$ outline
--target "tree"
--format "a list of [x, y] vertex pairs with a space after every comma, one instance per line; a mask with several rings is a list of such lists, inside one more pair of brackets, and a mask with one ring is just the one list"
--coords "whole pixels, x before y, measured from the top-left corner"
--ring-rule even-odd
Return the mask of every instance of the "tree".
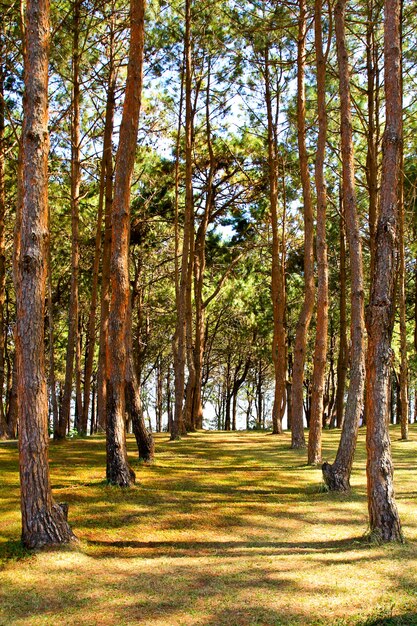
[[7, 423], [5, 415], [3, 400], [5, 353], [5, 325], [4, 321], [6, 268], [5, 216], [6, 209], [5, 186], [5, 113], [4, 92], [5, 70], [5, 48], [3, 26], [0, 26], [0, 439], [7, 435]]
[[292, 448], [305, 448], [305, 441], [303, 427], [304, 420], [303, 395], [304, 370], [306, 355], [307, 337], [313, 311], [315, 290], [313, 236], [314, 232], [313, 219], [313, 211], [308, 164], [308, 157], [306, 143], [306, 109], [305, 76], [306, 40], [307, 30], [307, 8], [305, 0], [300, 0], [299, 11], [298, 49], [297, 62], [297, 129], [301, 179], [303, 192], [304, 212], [304, 299], [297, 326], [294, 348], [292, 395]]
[[22, 522], [22, 541], [28, 548], [38, 548], [43, 546], [70, 542], [75, 538], [67, 522], [67, 508], [53, 501], [49, 476], [48, 455], [48, 410], [44, 360], [44, 318], [47, 266], [48, 230], [48, 158], [49, 146], [48, 123], [48, 60], [49, 38], [49, 4], [47, 0], [36, 2], [28, 0], [26, 12], [24, 70], [25, 93], [24, 100], [24, 118], [22, 134], [22, 166], [21, 213], [18, 217], [15, 254], [17, 258], [15, 281], [17, 309], [16, 344], [19, 418], [20, 422], [20, 434], [19, 438]]
[[111, 296], [109, 316], [108, 351], [106, 358], [107, 392], [107, 479], [110, 483], [128, 487], [135, 481], [135, 475], [127, 460], [125, 421], [125, 409], [126, 405], [125, 390], [129, 364], [130, 322], [129, 240], [130, 228], [130, 187], [135, 158], [141, 100], [144, 38], [144, 0], [131, 0], [130, 9], [130, 47], [125, 96], [116, 161], [114, 184], [114, 198], [112, 210], [111, 271]]
[[389, 382], [392, 359], [391, 341], [394, 321], [395, 301], [395, 285], [397, 272], [400, 171], [402, 147], [402, 116], [400, 44], [400, 24], [401, 0], [384, 0], [384, 66], [386, 123], [383, 139], [383, 151], [380, 212], [378, 220], [375, 247], [375, 263], [371, 281], [371, 292], [366, 321], [368, 336], [368, 348], [366, 368], [367, 398], [367, 473], [369, 521], [371, 533], [382, 541], [402, 541], [401, 524], [394, 496], [392, 463], [388, 428], [389, 420]]
[[350, 381], [341, 437], [335, 461], [332, 465], [324, 463], [322, 469], [325, 482], [331, 490], [345, 491], [350, 488], [350, 477], [355, 451], [360, 419], [363, 407], [365, 350], [364, 293], [361, 238], [360, 233], [355, 188], [355, 177], [350, 88], [350, 77], [345, 32], [345, 22], [346, 4], [345, 0], [338, 0], [334, 9], [339, 77], [341, 150], [342, 162], [342, 200], [348, 238], [351, 278], [351, 360]]
[[[187, 339], [190, 345], [191, 337], [190, 319], [191, 313], [191, 293], [193, 270], [194, 226], [194, 213], [192, 179], [193, 118], [194, 114], [192, 103], [192, 59], [191, 36], [191, 21], [192, 17], [191, 0], [186, 0], [185, 7], [185, 36], [184, 45], [185, 67], [185, 208], [183, 242], [182, 246], [180, 284], [177, 293], [177, 320], [174, 343], [175, 410], [171, 433], [171, 440], [179, 439], [185, 433], [184, 412], [183, 404], [185, 380], [185, 367], [187, 356]], [[191, 376], [195, 377], [192, 359], [190, 355], [190, 348], [188, 344], [189, 365], [191, 365]], [[188, 311], [188, 324], [187, 321], [187, 309]]]
[[316, 247], [318, 281], [317, 298], [317, 315], [312, 392], [312, 412], [310, 420], [310, 425], [308, 447], [308, 464], [317, 464], [321, 462], [321, 436], [324, 407], [324, 391], [327, 348], [328, 318], [328, 271], [326, 225], [327, 197], [326, 186], [324, 175], [324, 162], [326, 146], [327, 122], [325, 86], [326, 82], [326, 56], [323, 50], [322, 17], [322, 0], [315, 0], [315, 37], [317, 80], [318, 122], [319, 127], [315, 168], [315, 176], [317, 200]]
[[81, 174], [80, 151], [81, 134], [80, 125], [80, 57], [79, 42], [80, 20], [80, 0], [74, 0], [73, 6], [72, 81], [72, 108], [71, 131], [71, 231], [72, 236], [71, 263], [71, 287], [68, 317], [68, 336], [64, 390], [61, 408], [58, 432], [55, 433], [57, 438], [61, 439], [65, 437], [69, 422], [73, 383], [74, 363], [74, 357], [77, 349], [78, 337], [79, 315], [79, 213]]

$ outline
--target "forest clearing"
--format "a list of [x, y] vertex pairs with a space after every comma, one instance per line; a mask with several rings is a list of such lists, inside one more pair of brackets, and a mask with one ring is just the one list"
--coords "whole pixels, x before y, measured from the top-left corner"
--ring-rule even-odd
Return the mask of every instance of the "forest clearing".
[[[379, 545], [366, 539], [367, 521], [364, 430], [360, 430], [351, 494], [335, 494], [321, 489], [321, 470], [306, 465], [303, 451], [291, 451], [289, 433], [279, 437], [264, 433], [198, 432], [178, 442], [169, 442], [168, 434], [156, 434], [156, 464], [147, 466], [132, 462], [137, 472], [137, 485], [127, 490], [105, 484], [105, 443], [102, 437], [75, 440], [51, 446], [51, 472], [54, 498], [70, 503], [71, 521], [80, 541], [77, 546], [50, 551], [25, 552], [17, 540], [20, 530], [17, 443], [0, 443], [0, 624], [13, 626], [68, 625], [212, 626], [349, 625], [417, 625], [417, 535], [415, 466], [417, 455], [417, 427], [411, 426], [409, 442], [399, 441], [399, 427], [391, 428], [397, 500], [407, 543]], [[324, 458], [333, 458], [339, 436], [339, 430], [323, 432]], [[129, 457], [136, 457], [134, 440], [128, 439]]]
[[417, 452], [417, 76], [416, 5], [410, 0], [148, 0], [0, 0], [0, 492], [1, 624], [158, 625], [417, 624], [417, 539], [415, 475]]

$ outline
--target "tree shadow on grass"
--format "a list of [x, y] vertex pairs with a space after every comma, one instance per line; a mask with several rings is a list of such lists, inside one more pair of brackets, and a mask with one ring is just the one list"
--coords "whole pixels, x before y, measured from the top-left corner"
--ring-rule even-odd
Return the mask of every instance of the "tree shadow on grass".
[[[369, 559], [369, 544], [362, 538], [355, 539], [326, 541], [322, 542], [293, 542], [251, 541], [157, 541], [88, 540], [87, 545], [94, 549], [88, 555], [96, 559], [111, 558], [136, 558], [144, 555], [148, 558], [159, 558], [165, 554], [175, 555], [176, 557], [210, 555], [238, 558], [244, 556], [263, 554], [270, 556], [289, 555], [327, 554], [363, 550], [365, 553], [363, 559]], [[119, 552], [126, 549], [124, 553]]]

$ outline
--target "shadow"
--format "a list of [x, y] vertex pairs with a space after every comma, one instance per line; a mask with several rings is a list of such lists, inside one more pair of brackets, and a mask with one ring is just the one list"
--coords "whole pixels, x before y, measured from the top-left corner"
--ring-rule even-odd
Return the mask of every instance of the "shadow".
[[417, 626], [417, 612], [410, 612], [395, 616], [376, 618], [368, 618], [367, 620], [363, 621], [357, 623], [357, 626]]
[[[87, 540], [87, 545], [96, 548], [90, 555], [94, 558], [137, 558], [142, 553], [154, 552], [154, 558], [158, 558], [163, 554], [169, 553], [173, 556], [179, 557], [192, 554], [194, 556], [208, 555], [212, 554], [217, 556], [222, 555], [229, 557], [239, 557], [250, 554], [282, 555], [325, 554], [363, 550], [368, 552], [369, 544], [361, 537], [353, 539], [318, 542], [304, 542], [242, 541], [138, 541], [129, 541], [117, 540], [113, 541], [101, 540]], [[129, 552], [120, 554], [119, 550], [129, 549]], [[147, 558], [152, 555], [147, 554]]]

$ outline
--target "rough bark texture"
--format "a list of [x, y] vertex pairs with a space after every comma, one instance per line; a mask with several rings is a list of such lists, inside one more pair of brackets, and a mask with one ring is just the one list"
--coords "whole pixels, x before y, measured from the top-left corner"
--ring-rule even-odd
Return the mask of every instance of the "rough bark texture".
[[306, 145], [306, 125], [305, 118], [306, 110], [305, 81], [305, 69], [307, 18], [306, 0], [300, 0], [299, 30], [298, 34], [297, 81], [298, 85], [297, 98], [297, 119], [298, 145], [300, 164], [300, 170], [303, 190], [304, 212], [304, 279], [305, 283], [304, 300], [297, 326], [294, 348], [294, 355], [292, 389], [292, 448], [305, 448], [303, 412], [303, 392], [304, 370], [308, 332], [313, 311], [315, 287], [314, 280], [313, 217], [313, 208], [311, 196], [310, 179], [308, 167], [308, 157]]
[[350, 477], [354, 456], [360, 419], [363, 407], [365, 354], [364, 296], [362, 260], [362, 251], [356, 201], [355, 186], [354, 158], [352, 134], [349, 64], [345, 38], [345, 18], [346, 4], [345, 0], [338, 0], [334, 9], [339, 77], [339, 89], [341, 108], [342, 193], [343, 203], [346, 220], [346, 230], [348, 235], [351, 279], [351, 363], [350, 380], [344, 421], [338, 451], [333, 465], [323, 464], [323, 477], [330, 489], [344, 491], [350, 488]]
[[400, 71], [400, 0], [385, 0], [384, 11], [384, 32], [386, 124], [383, 140], [381, 199], [375, 246], [375, 261], [374, 272], [371, 278], [371, 293], [367, 316], [368, 345], [367, 364], [367, 477], [369, 522], [372, 535], [383, 541], [402, 541], [402, 534], [400, 520], [394, 497], [393, 474], [388, 426], [389, 422], [389, 381], [392, 357], [391, 343], [394, 319], [395, 295], [395, 283], [398, 261], [398, 213], [400, 172], [402, 145], [402, 109]]
[[339, 273], [340, 279], [339, 316], [340, 319], [339, 324], [339, 351], [337, 365], [337, 380], [336, 403], [336, 427], [342, 428], [344, 420], [344, 401], [348, 360], [347, 326], [346, 313], [346, 265], [345, 220], [343, 206], [343, 201], [340, 201], [340, 208], [341, 213], [340, 220], [340, 269]]
[[308, 444], [308, 463], [315, 465], [321, 462], [321, 441], [324, 407], [325, 370], [326, 370], [328, 322], [328, 271], [326, 225], [327, 197], [324, 173], [324, 162], [326, 145], [327, 123], [325, 90], [326, 68], [326, 59], [323, 50], [322, 19], [322, 0], [315, 0], [315, 38], [318, 111], [318, 133], [315, 169], [315, 179], [317, 199], [316, 238], [317, 273], [318, 277], [317, 298], [317, 316], [312, 389], [312, 406]]
[[47, 0], [34, 1], [28, 0], [26, 14], [26, 52], [24, 62], [24, 74], [25, 88], [22, 142], [23, 186], [20, 192], [21, 212], [18, 216], [19, 233], [16, 239], [16, 271], [15, 280], [17, 312], [16, 341], [18, 393], [18, 403], [20, 423], [19, 450], [22, 522], [22, 540], [25, 546], [32, 548], [69, 542], [75, 538], [66, 520], [66, 511], [52, 499], [48, 460], [48, 411], [44, 359], [44, 323], [47, 268], [48, 226], [48, 157], [49, 147], [48, 124], [48, 55], [49, 33], [49, 4]]
[[2, 27], [0, 24], [0, 438], [7, 436], [7, 424], [5, 415], [3, 399], [5, 354], [5, 325], [4, 323], [6, 264], [5, 231], [5, 212], [6, 208], [5, 197], [5, 152], [4, 139], [5, 121], [4, 117], [5, 113], [4, 108], [4, 80], [5, 76], [4, 49], [5, 46]]
[[125, 386], [129, 357], [128, 345], [126, 339], [128, 335], [130, 294], [129, 269], [130, 203], [130, 187], [134, 164], [141, 102], [144, 37], [144, 0], [131, 0], [130, 11], [130, 47], [126, 87], [115, 172], [114, 197], [112, 216], [111, 265], [111, 296], [109, 316], [108, 345], [108, 359], [106, 364], [107, 380], [107, 479], [110, 483], [129, 487], [135, 479], [134, 471], [129, 467], [126, 448], [125, 415]]

